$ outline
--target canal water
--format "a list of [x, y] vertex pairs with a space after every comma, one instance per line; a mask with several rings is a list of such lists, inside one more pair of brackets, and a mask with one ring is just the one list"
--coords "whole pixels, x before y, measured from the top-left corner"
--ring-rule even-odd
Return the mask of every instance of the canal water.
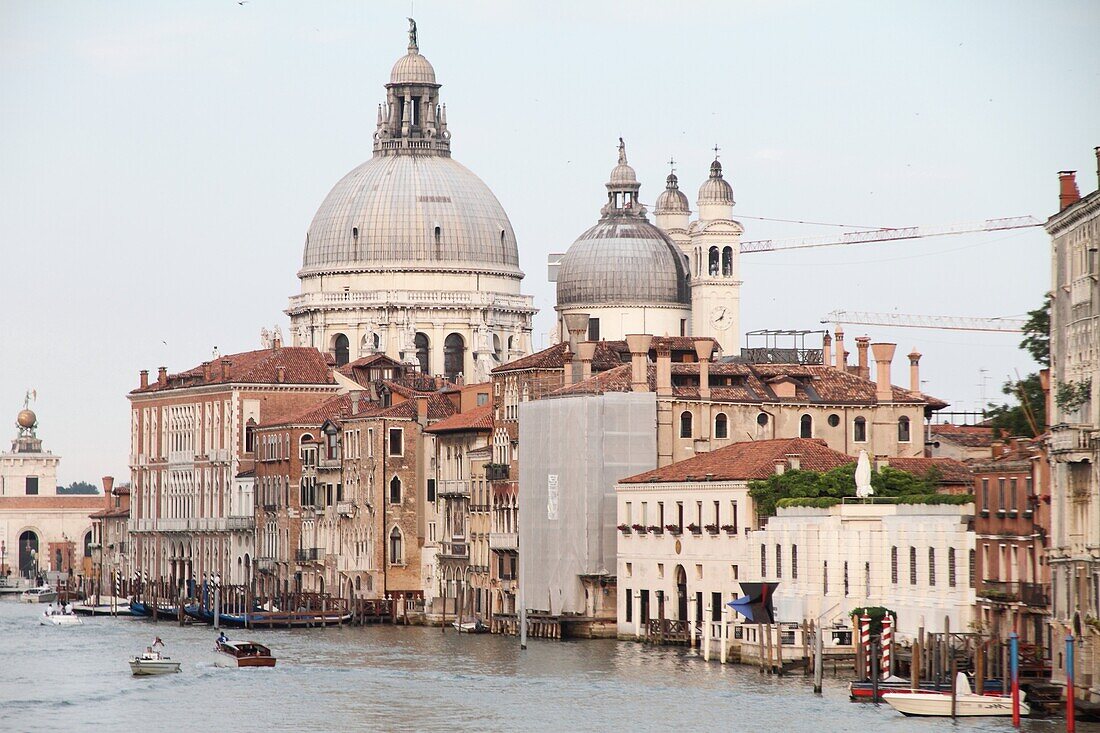
[[[37, 624], [41, 606], [0, 601], [0, 731], [123, 731], [133, 733], [168, 731], [562, 731], [786, 731], [896, 733], [941, 731], [1012, 731], [1007, 719], [908, 719], [887, 706], [849, 703], [842, 680], [827, 680], [824, 696], [814, 696], [804, 676], [767, 677], [748, 667], [705, 662], [685, 649], [609, 641], [560, 642], [533, 640], [524, 652], [513, 637], [459, 635], [430, 628], [373, 627], [283, 631], [227, 631], [232, 638], [251, 638], [270, 646], [279, 660], [276, 669], [223, 669], [213, 667], [214, 630], [205, 626], [188, 627], [128, 618], [91, 618], [81, 627], [61, 628]], [[167, 644], [167, 653], [184, 663], [181, 675], [132, 678], [126, 659], [150, 644], [157, 635]], [[1065, 729], [1062, 720], [1027, 720], [1025, 731], [1056, 733]], [[1078, 724], [1081, 733], [1100, 731], [1100, 726]]]

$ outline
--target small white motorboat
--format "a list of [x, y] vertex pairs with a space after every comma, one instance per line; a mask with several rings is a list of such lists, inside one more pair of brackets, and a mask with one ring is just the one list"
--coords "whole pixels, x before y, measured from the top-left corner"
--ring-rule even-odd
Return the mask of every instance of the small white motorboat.
[[129, 660], [129, 665], [134, 676], [151, 676], [168, 674], [180, 672], [181, 663], [173, 660], [156, 649], [157, 646], [164, 647], [158, 636], [153, 646], [147, 648], [145, 652], [140, 655]]
[[452, 623], [452, 626], [461, 633], [475, 633], [473, 634], [487, 633], [490, 631], [489, 627], [483, 623], [480, 619], [476, 619], [463, 622], [456, 621]]
[[59, 613], [49, 614], [43, 613], [40, 619], [40, 625], [67, 626], [83, 625], [82, 619], [78, 616], [74, 614], [67, 614]]
[[[955, 715], [959, 717], [988, 716], [1012, 716], [1012, 696], [978, 695], [973, 693], [968, 679], [964, 673], [959, 673], [956, 678], [955, 697]], [[897, 711], [908, 716], [923, 716], [950, 717], [952, 713], [952, 695], [948, 692], [913, 692], [904, 694], [888, 693], [881, 695], [882, 699]], [[1030, 709], [1024, 700], [1024, 695], [1021, 691], [1019, 709], [1022, 716], [1029, 715]]]
[[56, 601], [58, 597], [55, 590], [46, 585], [31, 588], [23, 592], [20, 597], [23, 602], [32, 603], [52, 603]]

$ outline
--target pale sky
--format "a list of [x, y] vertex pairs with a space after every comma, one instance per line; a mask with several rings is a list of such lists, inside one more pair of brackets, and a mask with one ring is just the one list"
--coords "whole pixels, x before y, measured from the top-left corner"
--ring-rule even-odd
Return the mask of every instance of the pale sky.
[[[829, 234], [838, 229], [758, 221], [748, 216], [871, 226], [941, 225], [1023, 214], [1045, 219], [1057, 208], [1057, 170], [1076, 169], [1083, 194], [1097, 188], [1093, 147], [1100, 144], [1100, 2], [1031, 2], [433, 2], [415, 1], [421, 51], [435, 66], [447, 107], [455, 157], [485, 180], [503, 204], [518, 235], [525, 292], [536, 296], [536, 346], [545, 345], [554, 301], [544, 262], [596, 221], [620, 134], [651, 205], [662, 188], [671, 156], [692, 206], [717, 144], [748, 239]], [[295, 292], [306, 228], [326, 193], [342, 175], [370, 156], [376, 109], [393, 62], [405, 52], [409, 2], [59, 2], [9, 0], [0, 5], [0, 422], [0, 439], [9, 440], [25, 388], [38, 389], [39, 437], [62, 458], [61, 482], [128, 476], [128, 393], [142, 369], [184, 370], [211, 356], [257, 348], [260, 327], [289, 323], [282, 311]], [[1038, 305], [1049, 286], [1049, 239], [1038, 229], [743, 257], [742, 328], [814, 328], [833, 309], [967, 316], [1016, 316]], [[925, 390], [964, 410], [978, 408], [984, 369], [986, 397], [998, 396], [1001, 381], [1035, 367], [1017, 348], [1019, 336], [848, 326], [845, 332], [899, 343], [894, 383], [907, 384], [902, 354], [921, 350]]]

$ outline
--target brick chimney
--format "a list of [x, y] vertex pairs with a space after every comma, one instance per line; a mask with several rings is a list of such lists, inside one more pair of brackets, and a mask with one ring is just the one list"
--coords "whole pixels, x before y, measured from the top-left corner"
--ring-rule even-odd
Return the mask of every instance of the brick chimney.
[[658, 396], [672, 396], [671, 371], [671, 348], [667, 341], [663, 341], [656, 348], [656, 384]]
[[908, 355], [910, 366], [910, 391], [920, 394], [921, 390], [919, 370], [919, 362], [922, 355], [914, 349]]
[[108, 508], [112, 508], [112, 494], [114, 479], [112, 476], [105, 476], [101, 478], [104, 491], [105, 505]]
[[352, 390], [350, 393], [351, 415], [358, 415], [360, 407], [360, 402], [362, 394], [362, 390]]
[[865, 379], [870, 379], [870, 373], [868, 355], [868, 351], [870, 340], [868, 336], [861, 336], [856, 338], [857, 350], [857, 360], [858, 368], [857, 375]]
[[891, 381], [891, 364], [896, 348], [896, 344], [890, 343], [877, 343], [871, 345], [876, 366], [876, 399], [880, 402], [889, 402], [893, 400]]
[[223, 357], [219, 360], [221, 379], [228, 382], [231, 378], [231, 363], [228, 357]]
[[586, 341], [578, 344], [578, 353], [581, 364], [581, 379], [584, 380], [592, 376], [592, 363], [597, 345], [597, 342], [591, 341]]
[[823, 347], [823, 359], [822, 363], [826, 366], [829, 366], [833, 360], [832, 351], [832, 336], [826, 331], [823, 337], [822, 345]]
[[844, 333], [841, 327], [838, 325], [835, 332], [836, 345], [835, 360], [835, 365], [838, 370], [845, 371], [846, 369], [847, 353], [844, 348]]
[[709, 400], [711, 396], [709, 381], [709, 371], [710, 363], [715, 347], [714, 339], [698, 339], [694, 341], [695, 350], [699, 365], [699, 391], [700, 399], [705, 400]]
[[1075, 176], [1076, 171], [1061, 171], [1058, 173], [1059, 179], [1059, 211], [1063, 210], [1080, 200], [1080, 195]]
[[280, 384], [285, 382], [285, 365], [278, 365], [275, 367], [276, 377], [276, 382]]
[[158, 386], [163, 387], [167, 385], [167, 369], [164, 365], [158, 368], [158, 375], [157, 382]]
[[149, 370], [140, 370], [139, 375], [139, 383], [141, 388], [147, 388], [149, 384]]
[[639, 392], [649, 391], [647, 370], [648, 366], [648, 353], [653, 337], [648, 334], [627, 334], [626, 339], [631, 356], [631, 383], [632, 391]]
[[427, 425], [428, 417], [428, 405], [429, 395], [425, 394], [417, 394], [415, 397], [416, 401], [417, 415], [417, 421], [422, 425]]

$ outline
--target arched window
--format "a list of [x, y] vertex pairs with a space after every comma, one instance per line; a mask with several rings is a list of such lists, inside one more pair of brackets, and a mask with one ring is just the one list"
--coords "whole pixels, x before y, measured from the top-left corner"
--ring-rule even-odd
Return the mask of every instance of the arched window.
[[495, 360], [498, 364], [503, 363], [504, 357], [501, 338], [498, 334], [493, 334], [493, 342], [494, 356]]
[[727, 246], [722, 250], [722, 275], [728, 277], [733, 275], [733, 252], [732, 248]]
[[390, 564], [403, 564], [403, 539], [399, 528], [395, 526], [391, 531], [389, 538], [389, 558]]
[[389, 490], [389, 500], [391, 504], [400, 504], [402, 500], [402, 485], [400, 479], [395, 475], [391, 480]]
[[84, 557], [90, 558], [92, 555], [92, 531], [87, 531], [84, 536], [83, 548], [84, 552]]
[[728, 438], [728, 419], [725, 413], [720, 413], [715, 417], [714, 432], [714, 437], [717, 439], [724, 439]]
[[910, 418], [903, 416], [898, 419], [898, 442], [910, 442], [911, 438], [910, 423]]
[[429, 374], [429, 339], [426, 334], [417, 332], [414, 337], [414, 345], [416, 349], [416, 357], [421, 373], [425, 374]]
[[436, 246], [439, 246], [441, 242], [441, 227], [437, 225], [434, 228], [434, 242]]
[[345, 365], [349, 362], [350, 350], [348, 337], [343, 334], [337, 334], [334, 340], [334, 354], [337, 366], [341, 366]]
[[719, 273], [719, 250], [716, 246], [709, 249], [709, 260], [708, 271], [710, 276], [717, 276]]
[[465, 345], [463, 337], [459, 334], [453, 333], [446, 337], [444, 344], [444, 375], [448, 380], [453, 380], [463, 374], [464, 368]]
[[21, 577], [32, 578], [39, 570], [39, 560], [38, 556], [39, 546], [39, 539], [37, 534], [31, 530], [26, 530], [19, 536], [19, 568]]
[[800, 437], [807, 439], [812, 438], [813, 424], [812, 417], [807, 414], [801, 416], [800, 421]]
[[867, 438], [866, 427], [866, 420], [862, 417], [857, 417], [854, 421], [853, 438], [854, 442], [866, 442]]
[[691, 412], [687, 411], [681, 412], [680, 421], [680, 438], [691, 438], [693, 431], [693, 420]]

